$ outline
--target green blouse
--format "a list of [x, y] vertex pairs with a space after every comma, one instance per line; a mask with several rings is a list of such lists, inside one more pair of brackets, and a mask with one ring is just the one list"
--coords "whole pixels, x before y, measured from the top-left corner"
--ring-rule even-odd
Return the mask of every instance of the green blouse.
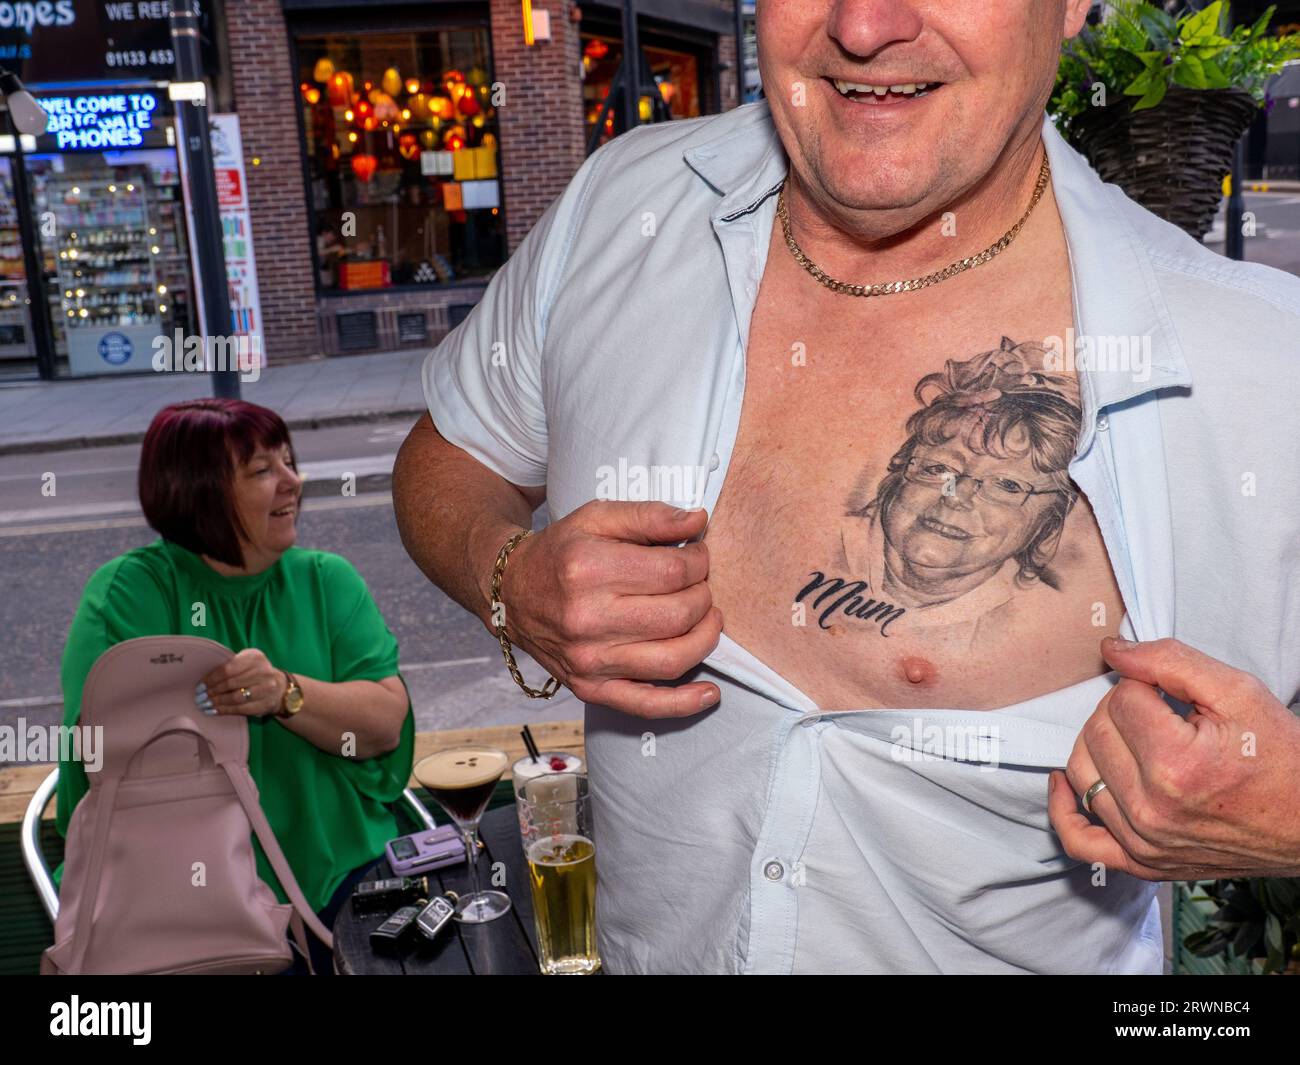
[[[111, 646], [131, 638], [169, 633], [210, 638], [237, 652], [250, 647], [260, 649], [275, 667], [322, 681], [378, 680], [398, 674], [398, 645], [354, 566], [338, 554], [292, 547], [270, 568], [253, 576], [229, 577], [218, 574], [194, 553], [162, 538], [111, 560], [92, 575], [85, 588], [66, 641], [61, 673], [67, 726], [78, 722], [83, 685], [95, 660]], [[310, 905], [321, 910], [351, 870], [381, 856], [385, 843], [404, 830], [387, 804], [397, 801], [410, 778], [414, 748], [414, 721], [409, 702], [398, 748], [382, 756], [359, 761], [327, 752], [285, 728], [275, 717], [249, 717], [249, 771], [259, 790], [262, 808]], [[73, 808], [89, 788], [84, 768], [78, 761], [60, 761], [56, 825], [65, 838]], [[259, 874], [282, 902], [288, 902], [257, 840], [253, 838]]]

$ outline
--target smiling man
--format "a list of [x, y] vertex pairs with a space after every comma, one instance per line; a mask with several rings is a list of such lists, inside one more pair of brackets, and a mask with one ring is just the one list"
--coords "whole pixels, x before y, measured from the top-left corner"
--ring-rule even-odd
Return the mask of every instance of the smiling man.
[[[1300, 872], [1300, 825], [1281, 817], [1300, 777], [1300, 723], [1285, 707], [1300, 695], [1299, 452], [1294, 434], [1300, 283], [1268, 269], [1224, 261], [1102, 183], [1044, 117], [1061, 42], [1082, 27], [1087, 0], [759, 0], [759, 58], [767, 100], [718, 117], [642, 128], [595, 152], [492, 283], [479, 307], [426, 360], [428, 410], [402, 449], [393, 486], [403, 541], [426, 573], [497, 632], [490, 585], [497, 567], [507, 636], [583, 700], [597, 839], [599, 948], [613, 972], [1160, 972], [1163, 955], [1154, 879]], [[597, 471], [619, 466], [709, 471], [701, 514], [681, 515], [658, 503], [598, 500]], [[1142, 366], [1061, 360], [1060, 337], [1141, 339]], [[519, 541], [544, 498], [552, 524]], [[1119, 635], [1156, 643], [1128, 652], [1103, 639]]]

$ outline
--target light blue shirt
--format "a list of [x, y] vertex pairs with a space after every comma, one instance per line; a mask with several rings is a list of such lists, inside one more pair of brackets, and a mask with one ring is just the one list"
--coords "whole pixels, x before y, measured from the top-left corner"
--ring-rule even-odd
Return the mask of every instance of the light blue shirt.
[[[586, 742], [596, 821], [599, 949], [609, 972], [1023, 972], [1160, 973], [1163, 955], [1154, 885], [1069, 859], [1047, 818], [1047, 772], [1065, 766], [1079, 731], [1115, 678], [1110, 674], [994, 711], [872, 710], [828, 713], [724, 634], [716, 651], [685, 678], [717, 681], [723, 698], [713, 711], [678, 720], [645, 720], [587, 704]], [[636, 471], [686, 470], [685, 476], [649, 481], [650, 497], [714, 508], [733, 452], [745, 380], [744, 350], [787, 160], [764, 101], [714, 117], [642, 127], [595, 152], [493, 280], [479, 306], [426, 359], [423, 382], [432, 419], [445, 437], [516, 485], [545, 485], [553, 519], [596, 497], [646, 498]], [[1127, 612], [1120, 632], [1137, 640], [1174, 636], [1259, 677], [1288, 705], [1300, 696], [1300, 282], [1276, 270], [1222, 259], [1102, 182], [1045, 118], [1043, 132], [1070, 254], [1077, 336], [1135, 339], [1126, 358], [1117, 348], [1078, 363], [1084, 423], [1069, 473], [1091, 502]]]

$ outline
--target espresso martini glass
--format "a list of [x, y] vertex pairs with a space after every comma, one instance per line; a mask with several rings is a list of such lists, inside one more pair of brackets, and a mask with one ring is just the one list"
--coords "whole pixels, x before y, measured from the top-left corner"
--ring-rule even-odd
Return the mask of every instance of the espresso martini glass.
[[510, 764], [507, 755], [499, 749], [476, 745], [449, 749], [426, 757], [414, 766], [414, 776], [426, 788], [461, 831], [466, 849], [466, 857], [471, 873], [473, 892], [460, 898], [457, 903], [455, 918], [464, 923], [485, 923], [496, 919], [511, 911], [511, 901], [505, 893], [493, 890], [481, 890], [477, 863], [479, 822], [498, 781]]

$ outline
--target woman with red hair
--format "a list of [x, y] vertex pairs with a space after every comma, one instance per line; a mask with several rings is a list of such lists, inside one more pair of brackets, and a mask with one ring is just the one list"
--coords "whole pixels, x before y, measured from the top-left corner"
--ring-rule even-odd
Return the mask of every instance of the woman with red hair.
[[[285, 423], [270, 409], [232, 399], [202, 399], [169, 405], [156, 414], [143, 441], [138, 482], [142, 510], [159, 539], [100, 566], [86, 585], [66, 641], [61, 673], [67, 726], [78, 722], [83, 684], [93, 663], [109, 647], [131, 638], [172, 633], [215, 639], [237, 654], [204, 678], [195, 691], [195, 705], [204, 713], [244, 715], [249, 725], [249, 765], [266, 816], [307, 899], [328, 927], [362, 872], [403, 829], [389, 805], [399, 798], [413, 767], [414, 725], [408, 693], [398, 671], [398, 646], [356, 569], [342, 556], [295, 546], [302, 483]], [[71, 760], [60, 763], [56, 825], [65, 837], [74, 807], [89, 788], [83, 765]], [[288, 901], [258, 845], [258, 873], [283, 902]], [[333, 971], [325, 945], [311, 936], [315, 969]]]

